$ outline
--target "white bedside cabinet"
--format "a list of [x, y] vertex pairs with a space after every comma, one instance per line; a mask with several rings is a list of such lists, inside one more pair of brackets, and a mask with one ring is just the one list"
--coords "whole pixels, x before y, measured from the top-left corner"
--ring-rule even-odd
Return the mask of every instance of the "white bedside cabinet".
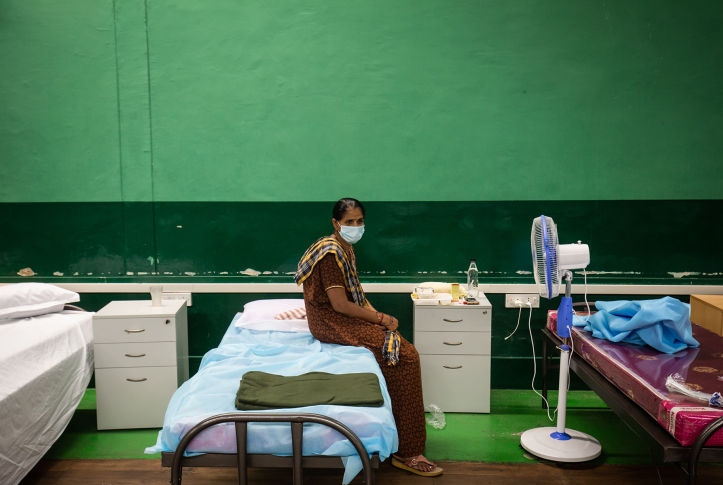
[[414, 345], [420, 355], [424, 405], [437, 404], [443, 412], [490, 413], [491, 326], [491, 305], [484, 295], [479, 294], [480, 305], [468, 305], [454, 304], [447, 306], [435, 306], [414, 304]]
[[93, 316], [97, 413], [97, 426], [99, 430], [130, 428], [162, 428], [167, 406], [174, 392], [189, 376], [188, 357], [187, 312], [186, 302], [179, 300], [165, 300], [162, 307], [153, 307], [150, 300], [138, 301], [112, 301]]

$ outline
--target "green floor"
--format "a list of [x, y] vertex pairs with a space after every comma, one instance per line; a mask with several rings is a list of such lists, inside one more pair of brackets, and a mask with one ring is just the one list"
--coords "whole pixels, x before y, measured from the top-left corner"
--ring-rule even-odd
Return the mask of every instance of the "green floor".
[[[492, 390], [491, 414], [445, 414], [446, 424], [444, 429], [438, 430], [428, 426], [427, 448], [425, 455], [434, 460], [497, 462], [529, 462], [535, 460], [519, 447], [520, 434], [530, 428], [550, 425], [545, 412], [540, 407], [540, 400], [532, 391], [518, 390]], [[136, 458], [159, 458], [161, 455], [147, 455], [143, 453], [145, 447], [155, 445], [158, 429], [103, 431], [96, 431], [95, 390], [89, 389], [65, 432], [50, 450], [45, 457], [64, 459], [82, 458], [107, 459]], [[591, 434], [601, 442], [604, 453], [593, 463], [606, 464], [651, 464], [651, 457], [647, 446], [591, 391], [571, 391], [568, 395], [568, 426]], [[550, 402], [556, 402], [556, 394], [552, 392]]]

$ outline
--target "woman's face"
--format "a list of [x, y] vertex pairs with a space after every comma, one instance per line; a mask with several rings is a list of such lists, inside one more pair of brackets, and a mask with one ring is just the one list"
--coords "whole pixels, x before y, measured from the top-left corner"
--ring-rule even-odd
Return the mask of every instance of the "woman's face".
[[347, 226], [364, 226], [364, 216], [360, 208], [353, 208], [346, 211], [341, 220], [342, 221], [337, 221], [333, 218], [332, 221], [335, 230], [340, 231], [340, 225]]

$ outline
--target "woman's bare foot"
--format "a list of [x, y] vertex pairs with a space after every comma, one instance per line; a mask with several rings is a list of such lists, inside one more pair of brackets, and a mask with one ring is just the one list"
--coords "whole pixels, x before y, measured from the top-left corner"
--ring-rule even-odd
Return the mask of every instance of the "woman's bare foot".
[[408, 467], [423, 473], [431, 473], [438, 469], [441, 474], [441, 469], [438, 468], [436, 464], [426, 459], [423, 455], [419, 455], [414, 457], [401, 457], [396, 455], [392, 455], [395, 459], [401, 462]]

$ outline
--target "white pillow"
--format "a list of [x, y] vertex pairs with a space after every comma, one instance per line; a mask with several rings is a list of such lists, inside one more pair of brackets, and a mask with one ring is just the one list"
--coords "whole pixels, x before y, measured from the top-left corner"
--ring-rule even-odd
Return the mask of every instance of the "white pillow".
[[268, 320], [256, 322], [250, 322], [242, 323], [236, 322], [235, 326], [241, 328], [245, 328], [250, 330], [273, 331], [304, 333], [310, 333], [307, 320], [303, 319], [299, 319], [297, 320]]
[[236, 323], [244, 323], [261, 321], [266, 320], [274, 320], [276, 314], [286, 311], [295, 309], [301, 307], [305, 307], [305, 303], [303, 299], [276, 299], [274, 300], [258, 300], [250, 302], [244, 305], [243, 314]]
[[19, 283], [4, 286], [0, 286], [0, 319], [16, 319], [23, 318], [61, 311], [66, 303], [80, 302], [79, 294], [53, 285], [42, 283]]
[[303, 299], [279, 299], [277, 300], [259, 300], [247, 303], [241, 316], [236, 322], [234, 326], [238, 327], [256, 330], [271, 330], [293, 332], [309, 332], [307, 320], [275, 320], [275, 316], [282, 312], [306, 306]]

